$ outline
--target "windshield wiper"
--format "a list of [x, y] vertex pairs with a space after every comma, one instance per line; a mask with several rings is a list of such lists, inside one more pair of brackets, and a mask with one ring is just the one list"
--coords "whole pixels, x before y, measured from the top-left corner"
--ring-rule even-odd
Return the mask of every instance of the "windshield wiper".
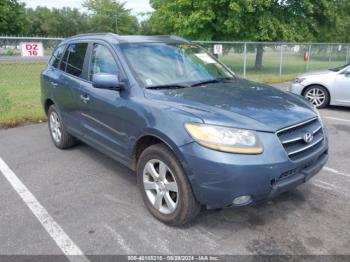
[[176, 89], [185, 88], [189, 87], [189, 86], [181, 84], [171, 84], [167, 85], [159, 85], [151, 86], [147, 86], [146, 89]]
[[230, 77], [221, 77], [223, 78], [218, 78], [206, 80], [197, 82], [191, 85], [191, 87], [192, 87], [208, 84], [217, 83], [233, 80], [237, 79], [236, 78]]

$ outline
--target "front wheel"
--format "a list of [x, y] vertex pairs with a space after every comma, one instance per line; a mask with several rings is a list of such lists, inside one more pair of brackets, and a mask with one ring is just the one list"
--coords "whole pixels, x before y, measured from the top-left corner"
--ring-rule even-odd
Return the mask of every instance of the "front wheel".
[[200, 206], [193, 194], [191, 187], [185, 174], [178, 160], [172, 151], [162, 144], [157, 144], [149, 147], [143, 151], [139, 159], [137, 169], [138, 184], [145, 204], [150, 213], [159, 220], [168, 225], [183, 225], [196, 217], [200, 210]]
[[308, 87], [304, 92], [304, 97], [310, 101], [316, 108], [322, 108], [326, 107], [329, 103], [330, 99], [329, 93], [328, 92], [324, 87], [316, 85], [315, 85]]

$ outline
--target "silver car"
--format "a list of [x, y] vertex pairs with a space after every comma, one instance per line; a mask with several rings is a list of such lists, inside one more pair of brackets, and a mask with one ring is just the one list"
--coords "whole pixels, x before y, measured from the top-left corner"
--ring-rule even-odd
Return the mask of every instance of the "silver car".
[[289, 88], [289, 91], [303, 96], [309, 100], [313, 104], [318, 108], [322, 108], [331, 105], [350, 106], [350, 64], [346, 64], [346, 65], [324, 71], [320, 71], [308, 73], [301, 75], [294, 79]]

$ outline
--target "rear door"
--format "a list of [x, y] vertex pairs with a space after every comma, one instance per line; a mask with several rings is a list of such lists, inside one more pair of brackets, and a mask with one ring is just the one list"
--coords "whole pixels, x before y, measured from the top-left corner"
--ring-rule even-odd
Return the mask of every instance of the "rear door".
[[63, 105], [62, 104], [63, 102], [59, 100], [58, 95], [58, 90], [63, 87], [62, 86], [62, 73], [59, 69], [59, 65], [65, 50], [66, 46], [67, 45], [60, 45], [55, 49], [46, 69], [43, 71], [42, 75], [42, 79], [43, 91], [47, 93], [43, 94], [45, 98], [49, 98], [53, 100], [57, 104]]
[[63, 115], [66, 127], [70, 132], [79, 136], [83, 135], [83, 120], [79, 112], [84, 105], [81, 100], [80, 97], [81, 90], [87, 81], [87, 72], [84, 68], [88, 46], [88, 42], [76, 42], [74, 43], [70, 43], [67, 47], [59, 67], [62, 72], [61, 85], [57, 96], [60, 102], [60, 109], [64, 116]]

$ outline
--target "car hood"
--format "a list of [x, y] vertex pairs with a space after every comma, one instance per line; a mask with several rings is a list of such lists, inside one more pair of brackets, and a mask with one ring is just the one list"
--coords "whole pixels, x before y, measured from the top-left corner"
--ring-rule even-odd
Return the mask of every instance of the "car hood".
[[325, 75], [329, 75], [336, 74], [336, 72], [329, 70], [323, 70], [321, 71], [317, 71], [305, 73], [297, 77], [300, 77], [298, 78], [305, 77], [316, 76]]
[[229, 82], [210, 84], [200, 86], [177, 89], [155, 90], [147, 90], [147, 96], [160, 101], [166, 101], [168, 105], [191, 113], [201, 118], [206, 123], [273, 132], [284, 127], [298, 123], [316, 116], [316, 114], [311, 104], [303, 98], [293, 94], [281, 91], [273, 87], [267, 85], [240, 79]]

